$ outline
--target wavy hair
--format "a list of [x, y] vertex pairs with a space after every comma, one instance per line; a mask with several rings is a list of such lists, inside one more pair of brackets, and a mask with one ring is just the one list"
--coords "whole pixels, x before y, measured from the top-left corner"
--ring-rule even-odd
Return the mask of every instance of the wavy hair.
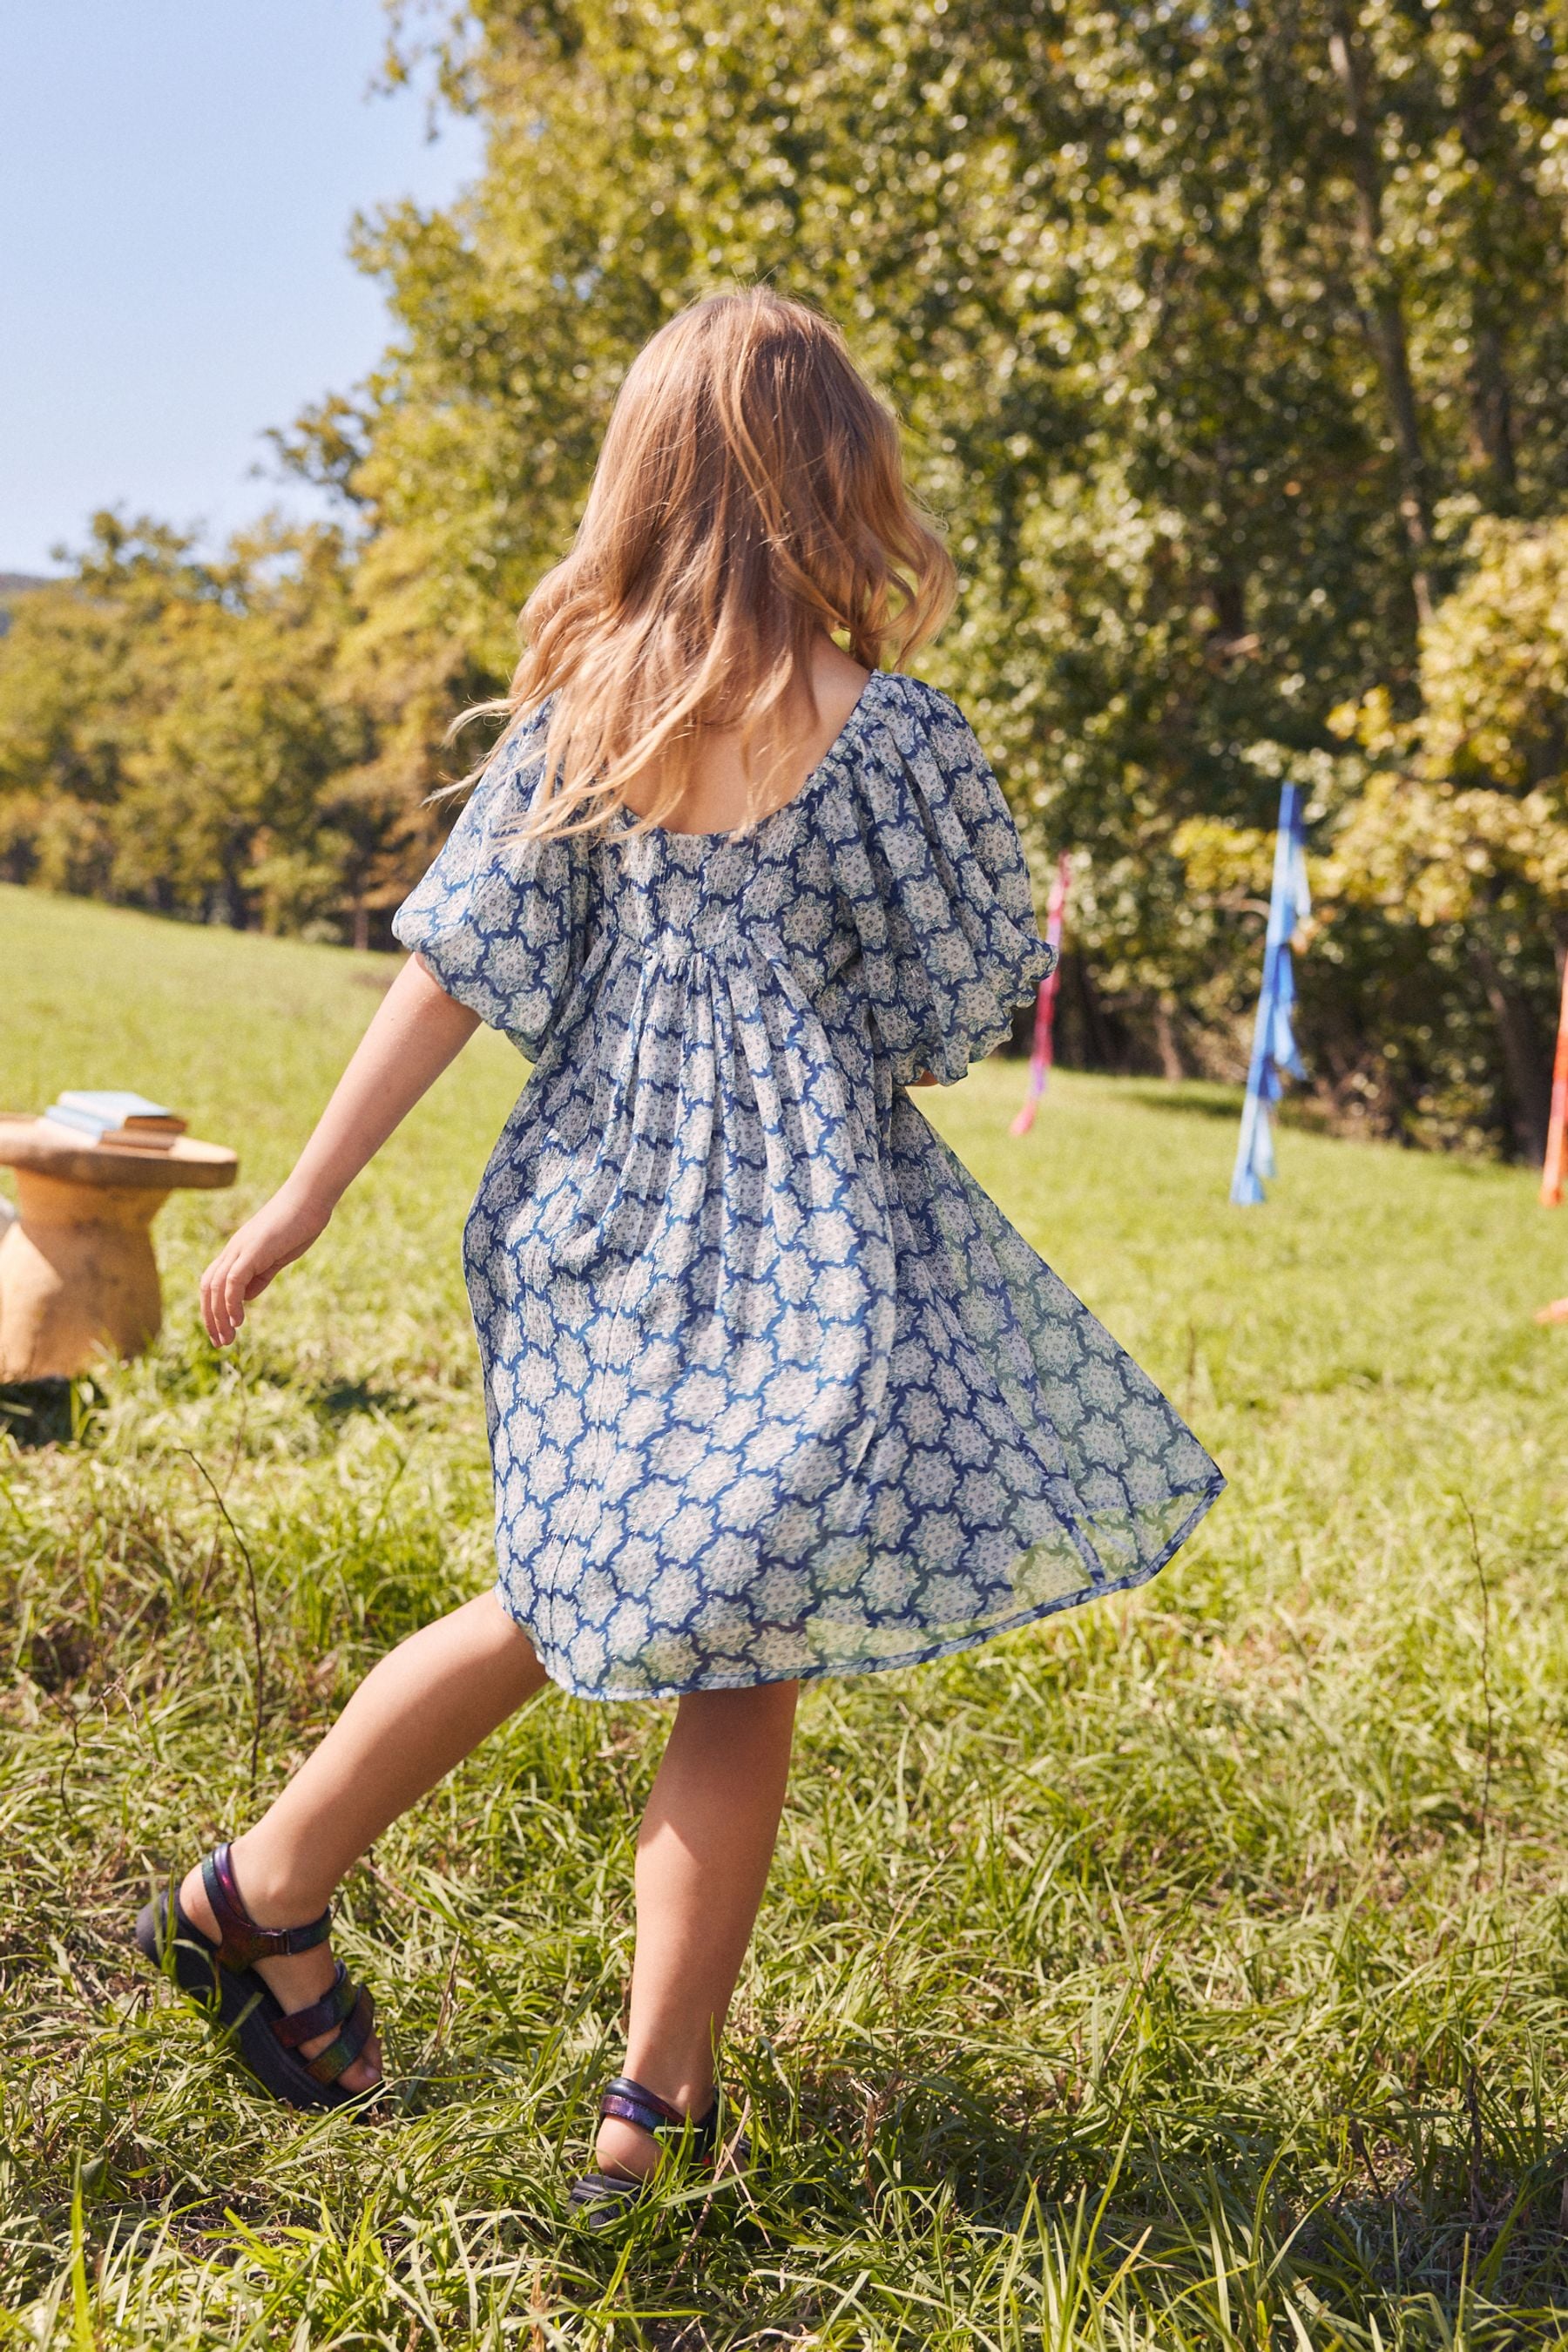
[[785, 711], [805, 698], [816, 712], [808, 655], [816, 631], [834, 634], [868, 669], [897, 666], [942, 625], [955, 593], [952, 559], [905, 482], [896, 420], [857, 371], [838, 328], [816, 311], [764, 287], [703, 299], [666, 323], [637, 355], [617, 396], [572, 551], [536, 586], [519, 620], [524, 650], [505, 698], [482, 709], [522, 722], [548, 702], [542, 783], [521, 829], [535, 835], [590, 830], [626, 807], [626, 788], [656, 766], [659, 789], [636, 826], [656, 826], [675, 812], [693, 774], [702, 730], [736, 730], [753, 815], [788, 762]]

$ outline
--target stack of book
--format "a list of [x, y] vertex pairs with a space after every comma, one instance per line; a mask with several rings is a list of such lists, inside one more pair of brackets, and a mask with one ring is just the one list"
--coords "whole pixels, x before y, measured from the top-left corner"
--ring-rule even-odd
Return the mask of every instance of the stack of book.
[[163, 1106], [135, 1092], [112, 1090], [68, 1090], [62, 1093], [42, 1116], [53, 1126], [68, 1131], [75, 1140], [124, 1150], [169, 1150], [186, 1128], [186, 1121]]

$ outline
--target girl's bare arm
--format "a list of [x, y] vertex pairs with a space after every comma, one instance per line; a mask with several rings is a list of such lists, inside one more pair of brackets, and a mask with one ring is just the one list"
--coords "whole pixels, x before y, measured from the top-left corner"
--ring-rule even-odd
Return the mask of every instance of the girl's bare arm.
[[281, 1269], [303, 1255], [324, 1229], [340, 1197], [479, 1026], [478, 1016], [446, 994], [417, 957], [411, 958], [390, 988], [340, 1080], [292, 1172], [279, 1191], [235, 1233], [202, 1276], [200, 1290], [204, 1323], [215, 1345], [227, 1345], [244, 1321], [246, 1303], [260, 1295]]

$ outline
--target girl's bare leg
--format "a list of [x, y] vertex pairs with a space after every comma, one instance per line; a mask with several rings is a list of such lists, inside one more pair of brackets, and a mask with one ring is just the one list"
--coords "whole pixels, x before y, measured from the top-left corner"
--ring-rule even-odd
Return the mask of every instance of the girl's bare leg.
[[[682, 1698], [639, 1833], [636, 1873], [637, 1931], [626, 2074], [693, 2117], [704, 2115], [713, 2096], [715, 2053], [769, 1871], [786, 1787], [798, 1685], [779, 1682], [740, 1690], [691, 1693]], [[597, 2158], [606, 2168], [641, 2176], [653, 2169], [658, 2154], [645, 2134], [618, 2119], [605, 2119], [598, 2130]]]
[[[529, 1640], [491, 1591], [467, 1603], [405, 1640], [374, 1666], [332, 1727], [257, 1825], [232, 1843], [236, 1875], [245, 1907], [260, 1926], [303, 1925], [325, 1909], [342, 1876], [384, 1830], [427, 1791], [545, 1683], [546, 1675]], [[258, 1972], [286, 2011], [303, 2009], [331, 1988], [334, 1965], [328, 1944], [306, 1953], [258, 1962]], [[209, 1935], [217, 1932], [198, 1867], [184, 1879], [179, 1897], [188, 1917]], [[370, 2088], [380, 2077], [379, 2047], [374, 2039], [339, 2080], [350, 2091]], [[304, 2044], [300, 2055], [309, 2059], [332, 2037], [326, 2035]]]

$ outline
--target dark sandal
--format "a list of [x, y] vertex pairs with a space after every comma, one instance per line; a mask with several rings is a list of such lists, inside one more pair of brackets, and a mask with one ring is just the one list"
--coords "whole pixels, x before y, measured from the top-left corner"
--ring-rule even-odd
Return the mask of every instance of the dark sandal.
[[[291, 2106], [317, 2109], [357, 2105], [374, 2095], [369, 2090], [352, 2094], [339, 2086], [338, 2077], [362, 2054], [374, 2029], [374, 2003], [369, 1990], [352, 1982], [340, 1960], [331, 1990], [307, 2008], [287, 2013], [253, 1967], [258, 1959], [302, 1953], [327, 1940], [331, 1927], [331, 1909], [301, 1927], [263, 1928], [251, 1920], [239, 1895], [227, 1844], [208, 1854], [202, 1865], [205, 1888], [221, 1935], [216, 1943], [187, 1916], [175, 1888], [165, 1889], [137, 1916], [134, 1941], [153, 1966], [168, 1975], [229, 2034], [241, 2061], [270, 2094]], [[300, 2045], [337, 2027], [333, 2041], [308, 2062], [293, 2054]]]
[[[599, 2118], [613, 2117], [632, 2124], [663, 2147], [672, 2145], [697, 2163], [710, 2165], [725, 2152], [738, 2169], [749, 2156], [749, 2142], [741, 2135], [732, 2152], [721, 2148], [721, 2104], [718, 2095], [704, 2117], [692, 2118], [630, 2078], [618, 2075], [607, 2084], [599, 2101]], [[636, 2204], [664, 2168], [662, 2165], [643, 2178], [594, 2170], [572, 2182], [567, 2202], [595, 2230], [605, 2227]]]

